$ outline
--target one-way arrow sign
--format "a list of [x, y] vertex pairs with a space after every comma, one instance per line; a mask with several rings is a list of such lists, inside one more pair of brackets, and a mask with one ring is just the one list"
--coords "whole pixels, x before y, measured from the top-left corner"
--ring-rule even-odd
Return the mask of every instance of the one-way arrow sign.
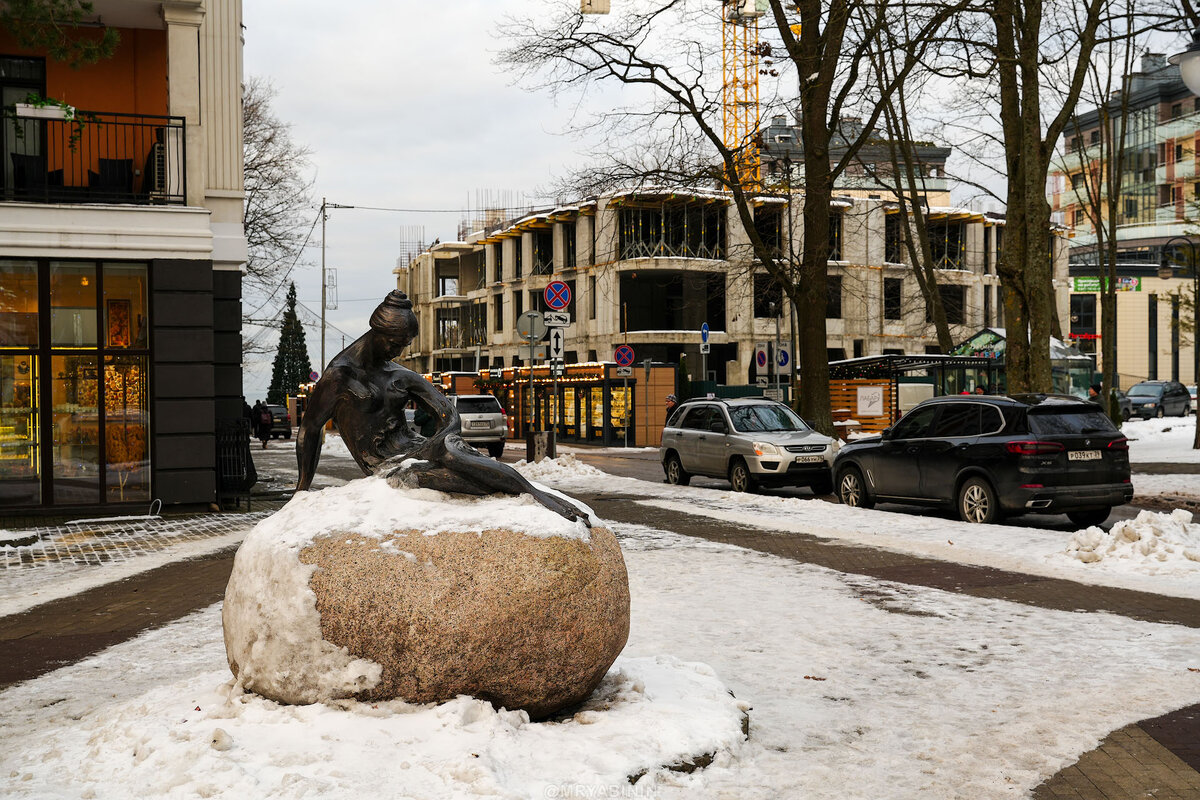
[[565, 333], [563, 328], [558, 327], [550, 328], [549, 347], [549, 356], [551, 361], [562, 361], [564, 357]]

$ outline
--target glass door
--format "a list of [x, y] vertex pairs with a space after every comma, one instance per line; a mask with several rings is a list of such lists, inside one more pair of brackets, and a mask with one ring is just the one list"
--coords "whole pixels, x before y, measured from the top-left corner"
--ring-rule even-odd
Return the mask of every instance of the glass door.
[[38, 388], [39, 382], [38, 358], [35, 354], [0, 355], [0, 506], [36, 505], [41, 503], [41, 470], [40, 465]]

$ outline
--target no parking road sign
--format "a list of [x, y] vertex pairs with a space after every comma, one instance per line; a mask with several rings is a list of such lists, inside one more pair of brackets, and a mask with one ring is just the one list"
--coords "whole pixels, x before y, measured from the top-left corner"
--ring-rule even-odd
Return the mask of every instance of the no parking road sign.
[[547, 305], [554, 310], [561, 310], [566, 308], [571, 302], [571, 291], [569, 285], [562, 281], [556, 280], [549, 283], [544, 291], [544, 298]]
[[622, 344], [615, 349], [614, 354], [614, 359], [619, 366], [626, 367], [631, 366], [635, 359], [635, 354], [633, 348], [628, 345]]

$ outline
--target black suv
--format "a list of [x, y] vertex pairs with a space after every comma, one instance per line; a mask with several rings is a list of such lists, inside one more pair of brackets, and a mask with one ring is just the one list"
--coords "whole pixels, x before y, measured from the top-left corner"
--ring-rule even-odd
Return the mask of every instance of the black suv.
[[1191, 395], [1184, 385], [1175, 381], [1144, 381], [1134, 385], [1129, 389], [1128, 394], [1133, 415], [1147, 418], [1171, 415], [1186, 416], [1191, 413]]
[[834, 464], [837, 496], [846, 505], [870, 508], [878, 501], [955, 508], [963, 521], [989, 524], [1009, 515], [1028, 513], [1066, 513], [1075, 524], [1085, 526], [1103, 523], [1113, 506], [1129, 502], [1133, 496], [1127, 440], [1096, 405], [1070, 396], [1030, 394], [1010, 396], [945, 396], [921, 403], [880, 436], [859, 440], [841, 447]]

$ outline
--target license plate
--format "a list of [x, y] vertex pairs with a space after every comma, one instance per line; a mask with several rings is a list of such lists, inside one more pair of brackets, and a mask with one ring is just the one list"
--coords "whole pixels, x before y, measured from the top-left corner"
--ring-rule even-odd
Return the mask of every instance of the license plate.
[[490, 422], [486, 420], [472, 420], [469, 424], [469, 428], [490, 428]]
[[824, 458], [821, 456], [800, 456], [796, 458], [796, 463], [816, 463], [824, 461]]
[[1101, 450], [1080, 450], [1078, 451], [1069, 451], [1067, 455], [1069, 461], [1081, 461], [1100, 460], [1102, 456]]

